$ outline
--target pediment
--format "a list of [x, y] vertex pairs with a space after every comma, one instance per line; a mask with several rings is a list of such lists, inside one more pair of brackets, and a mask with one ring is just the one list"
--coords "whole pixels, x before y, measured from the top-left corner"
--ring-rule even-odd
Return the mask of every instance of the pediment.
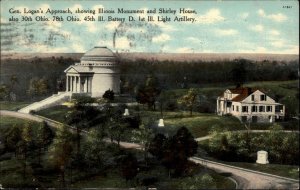
[[67, 73], [78, 73], [78, 71], [72, 67], [67, 69], [64, 71]]

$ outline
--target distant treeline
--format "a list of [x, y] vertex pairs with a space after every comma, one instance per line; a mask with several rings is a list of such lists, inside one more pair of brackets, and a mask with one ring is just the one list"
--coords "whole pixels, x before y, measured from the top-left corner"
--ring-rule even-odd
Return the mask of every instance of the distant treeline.
[[[168, 89], [175, 88], [183, 88], [191, 86], [199, 86], [207, 84], [236, 84], [254, 81], [276, 81], [293, 80], [297, 79], [298, 75], [299, 62], [298, 60], [286, 62], [268, 61], [256, 62], [244, 59], [204, 62], [201, 61], [193, 62], [159, 61], [153, 60], [139, 59], [134, 61], [130, 60], [120, 60], [121, 76], [121, 90], [125, 93], [133, 93], [135, 87], [145, 81], [147, 75], [151, 75], [156, 77], [161, 87]], [[9, 59], [1, 60], [0, 99], [16, 99], [18, 100], [39, 99], [65, 89], [65, 74], [63, 71], [70, 65], [80, 61], [72, 58], [58, 57], [41, 58], [36, 57], [32, 59]]]
[[196, 86], [199, 85], [217, 83], [230, 83], [235, 84], [256, 81], [276, 81], [295, 80], [298, 76], [299, 61], [298, 60], [287, 62], [281, 62], [273, 61], [271, 62], [267, 60], [260, 62], [256, 62], [243, 59], [223, 61], [201, 62], [202, 61], [193, 62], [159, 61], [152, 61], [142, 59], [134, 61], [122, 61], [121, 66], [121, 79], [126, 85], [130, 84], [134, 86], [140, 82], [142, 83], [145, 79], [145, 75], [151, 74], [157, 77], [161, 85], [165, 87], [183, 87], [188, 84]]
[[9, 59], [1, 60], [0, 98], [0, 99], [4, 99], [3, 96], [6, 96], [5, 99], [12, 99], [16, 94], [16, 99], [20, 100], [39, 99], [49, 95], [65, 89], [65, 75], [64, 70], [70, 65], [80, 61], [72, 58], [56, 57], [42, 58], [36, 57], [32, 59]]

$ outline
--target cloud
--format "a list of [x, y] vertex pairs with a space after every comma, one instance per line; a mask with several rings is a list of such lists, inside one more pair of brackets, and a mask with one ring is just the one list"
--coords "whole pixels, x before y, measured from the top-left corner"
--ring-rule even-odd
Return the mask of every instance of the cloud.
[[280, 40], [276, 41], [271, 42], [271, 45], [274, 47], [283, 47], [284, 45], [284, 41]]
[[36, 7], [38, 8], [40, 8], [45, 12], [43, 13], [36, 14], [41, 16], [43, 15], [44, 15], [44, 14], [47, 10], [51, 8], [49, 4], [43, 4], [39, 6]]
[[280, 35], [280, 32], [276, 30], [271, 30], [270, 29], [269, 34], [273, 36], [277, 36]]
[[264, 18], [267, 18], [276, 22], [282, 22], [286, 20], [287, 20], [287, 16], [281, 13], [267, 15], [263, 9], [259, 9], [257, 13], [258, 13], [258, 15]]
[[109, 23], [105, 25], [105, 28], [109, 30], [114, 30], [119, 26], [120, 22], [118, 21], [112, 21], [114, 22], [109, 22]]
[[215, 32], [216, 35], [221, 36], [229, 36], [238, 34], [238, 31], [233, 29], [217, 29]]
[[299, 56], [299, 45], [291, 45], [286, 49], [288, 50], [282, 51], [281, 52], [281, 53], [286, 54], [298, 54]]
[[160, 16], [163, 16], [159, 14], [153, 14], [154, 21], [151, 22], [151, 24], [158, 26], [160, 29], [166, 32], [176, 31], [179, 29], [177, 28], [176, 28], [173, 26], [169, 24], [159, 21], [158, 20], [157, 18]]
[[86, 50], [83, 45], [84, 44], [73, 43], [72, 46], [73, 52], [80, 53], [86, 52]]
[[194, 37], [187, 37], [186, 40], [187, 40], [194, 43], [200, 43], [203, 42], [199, 39]]
[[84, 9], [81, 4], [74, 4], [70, 9], [73, 13], [74, 14], [76, 10], [88, 10], [84, 13], [78, 14], [75, 15], [80, 19], [80, 21], [76, 21], [75, 24], [84, 25], [86, 25], [86, 27], [85, 27], [88, 32], [93, 33], [97, 32], [98, 28], [96, 24], [97, 22], [83, 20], [89, 16], [94, 16], [93, 11], [89, 12], [89, 10], [96, 10], [95, 11], [96, 13], [99, 8], [104, 8], [101, 4], [93, 6], [91, 9]]
[[257, 53], [267, 53], [267, 49], [264, 47], [257, 47], [254, 51]]
[[259, 24], [258, 25], [250, 26], [249, 29], [250, 29], [257, 32], [262, 32], [264, 30], [264, 26]]
[[104, 8], [104, 6], [100, 4], [94, 6], [93, 5], [92, 10], [96, 10], [97, 13], [98, 11], [98, 9], [103, 8]]
[[116, 38], [115, 46], [117, 46], [114, 48], [119, 49], [130, 49], [130, 41], [126, 38], [128, 37], [119, 37], [121, 38]]
[[207, 24], [211, 24], [225, 20], [225, 18], [221, 16], [221, 13], [219, 9], [214, 8], [212, 9], [211, 9], [203, 15], [198, 16], [196, 19], [198, 23]]
[[192, 48], [186, 47], [181, 47], [183, 48], [178, 48], [174, 51], [177, 53], [193, 53], [194, 50]]
[[287, 45], [285, 46], [280, 48], [276, 48], [276, 50], [267, 50], [267, 53], [283, 54], [294, 54], [299, 55], [299, 45]]
[[160, 35], [153, 37], [152, 40], [154, 43], [158, 43], [167, 41], [171, 39], [171, 37], [167, 34], [160, 34]]
[[240, 14], [240, 18], [245, 19], [247, 19], [249, 15], [249, 13], [247, 12], [243, 12], [245, 13]]

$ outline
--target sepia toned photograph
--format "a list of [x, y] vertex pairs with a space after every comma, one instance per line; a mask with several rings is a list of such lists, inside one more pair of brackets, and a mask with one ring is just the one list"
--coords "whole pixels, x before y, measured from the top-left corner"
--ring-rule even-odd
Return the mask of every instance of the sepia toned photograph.
[[151, 1], [135, 0], [71, 0], [1, 0], [0, 125], [0, 189], [85, 189], [90, 188], [102, 190], [121, 189], [154, 190], [175, 189], [299, 189], [299, 2], [295, 0], [285, 1], [238, 1], [234, 0], [212, 1], [155, 0]]

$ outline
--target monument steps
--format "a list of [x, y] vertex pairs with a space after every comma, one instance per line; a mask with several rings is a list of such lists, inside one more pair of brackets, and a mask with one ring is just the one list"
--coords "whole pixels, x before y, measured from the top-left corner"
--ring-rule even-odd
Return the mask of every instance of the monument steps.
[[32, 111], [37, 111], [48, 108], [53, 106], [58, 105], [70, 99], [72, 92], [58, 92], [58, 93], [51, 96], [38, 102], [35, 102], [19, 110], [18, 111], [18, 112], [23, 113], [29, 113]]

